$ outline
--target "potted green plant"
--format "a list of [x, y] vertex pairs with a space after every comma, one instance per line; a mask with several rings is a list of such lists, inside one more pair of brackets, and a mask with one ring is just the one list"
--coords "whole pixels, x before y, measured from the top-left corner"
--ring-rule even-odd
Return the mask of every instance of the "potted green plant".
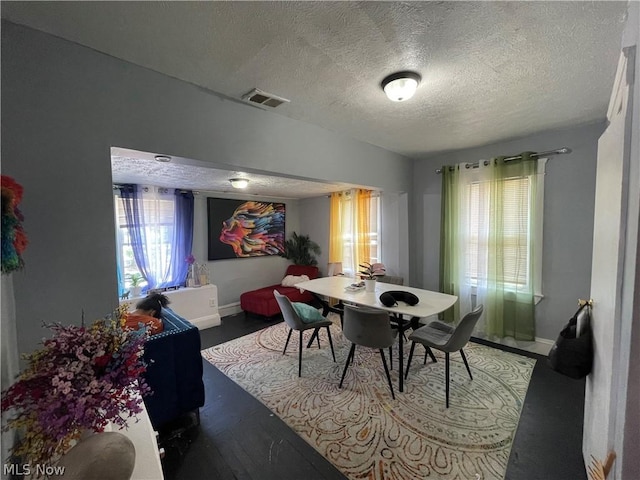
[[142, 285], [145, 281], [144, 277], [140, 272], [132, 273], [128, 274], [127, 273], [126, 278], [128, 279], [131, 286], [131, 293], [132, 297], [137, 297], [141, 296], [142, 290]]
[[375, 287], [376, 277], [385, 275], [386, 270], [383, 264], [379, 263], [371, 264], [367, 262], [364, 262], [359, 265], [360, 269], [358, 272], [365, 283], [365, 289], [367, 292], [371, 292], [375, 291]]
[[285, 249], [283, 257], [292, 260], [297, 265], [301, 265], [316, 266], [318, 262], [315, 256], [320, 254], [321, 250], [318, 244], [311, 240], [308, 235], [299, 235], [295, 232], [293, 232], [290, 239], [285, 242]]

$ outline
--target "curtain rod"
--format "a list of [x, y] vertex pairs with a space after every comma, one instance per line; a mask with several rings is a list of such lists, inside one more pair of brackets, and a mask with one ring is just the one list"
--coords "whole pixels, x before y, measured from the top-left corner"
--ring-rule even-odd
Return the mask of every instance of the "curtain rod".
[[[119, 190], [124, 187], [122, 186], [124, 185], [117, 184], [113, 184], [112, 187], [113, 190]], [[156, 187], [158, 188], [167, 190], [174, 189], [173, 187]], [[190, 190], [181, 189], [177, 189], [182, 191], [180, 192], [183, 193], [188, 193], [189, 191]], [[190, 192], [194, 194], [192, 195], [198, 195], [201, 193], [198, 191], [192, 191]], [[143, 187], [145, 188], [145, 192], [147, 191], [148, 187]]]
[[[542, 157], [550, 155], [559, 154], [567, 154], [573, 151], [567, 147], [563, 147], [558, 149], [532, 154], [532, 156], [538, 157]], [[511, 161], [520, 159], [522, 158], [521, 154], [504, 158], [504, 162]], [[478, 162], [470, 164], [471, 163], [466, 163], [466, 168], [478, 168], [479, 164]], [[442, 174], [442, 169], [440, 168], [435, 170], [435, 174]], [[490, 161], [485, 160], [483, 165], [488, 165]]]

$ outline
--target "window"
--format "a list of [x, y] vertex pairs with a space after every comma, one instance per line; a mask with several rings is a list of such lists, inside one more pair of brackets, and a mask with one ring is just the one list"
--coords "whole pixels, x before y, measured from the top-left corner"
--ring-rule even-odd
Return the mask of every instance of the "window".
[[[153, 247], [149, 250], [149, 268], [156, 274], [156, 278], [160, 277], [168, 268], [172, 246], [173, 228], [175, 213], [173, 195], [168, 194], [166, 189], [162, 189], [158, 192], [148, 186], [146, 194], [142, 201], [143, 206], [142, 210], [144, 221], [144, 234], [148, 244]], [[116, 218], [117, 254], [118, 264], [122, 273], [124, 282], [123, 287], [129, 287], [130, 283], [128, 279], [131, 274], [142, 273], [135, 260], [130, 232], [131, 225], [127, 222], [124, 206], [118, 193], [116, 195], [115, 210]]]
[[[503, 180], [504, 186], [502, 193], [503, 225], [504, 238], [502, 240], [502, 248], [505, 282], [523, 286], [528, 283], [529, 273], [529, 253], [530, 241], [528, 228], [529, 222], [529, 179], [526, 177]], [[488, 213], [481, 203], [479, 198], [487, 196], [485, 192], [481, 192], [489, 187], [486, 183], [474, 182], [468, 186], [469, 191], [470, 237], [467, 246], [467, 273], [470, 280], [473, 284], [477, 284], [478, 276], [478, 252], [486, 249], [488, 240], [485, 236], [481, 241], [479, 236], [480, 227], [487, 219], [483, 217]]]
[[[541, 275], [542, 241], [543, 175], [538, 175], [537, 188], [532, 188], [532, 176], [515, 177], [484, 182], [474, 181], [467, 185], [468, 238], [466, 243], [465, 262], [465, 275], [471, 286], [475, 287], [484, 282], [490, 271], [489, 262], [500, 263], [505, 288], [529, 291], [541, 298]], [[487, 251], [498, 251], [501, 258], [488, 258]], [[499, 248], [494, 250], [489, 248], [492, 241], [500, 242]], [[494, 237], [490, 233], [492, 229], [498, 229], [502, 234]], [[540, 212], [539, 218], [531, 218], [534, 211]], [[539, 162], [544, 173], [544, 159]], [[496, 215], [495, 208], [501, 208], [500, 214]], [[496, 225], [495, 218], [499, 218], [501, 225]], [[499, 182], [499, 186], [495, 187], [495, 182]]]
[[121, 293], [131, 287], [130, 275], [141, 274], [146, 280], [146, 287], [151, 288], [169, 287], [183, 284], [186, 276], [186, 258], [191, 251], [193, 224], [193, 192], [154, 187], [139, 187], [134, 185], [120, 186], [115, 195], [114, 202], [116, 233], [116, 250], [118, 270], [119, 288]]
[[[341, 195], [340, 206], [340, 214], [342, 238], [342, 252], [343, 273], [348, 276], [355, 276], [358, 270], [358, 265], [363, 262], [374, 263], [382, 263], [380, 239], [381, 235], [379, 229], [380, 223], [380, 196], [373, 193], [367, 201], [368, 221], [359, 223], [353, 195], [349, 191]], [[362, 240], [365, 244], [365, 248], [359, 250], [366, 252], [363, 259], [358, 257], [364, 254], [358, 252], [358, 243]], [[368, 225], [365, 232], [360, 233], [357, 228], [363, 225]]]
[[440, 278], [442, 291], [457, 295], [459, 300], [444, 316], [446, 321], [457, 321], [479, 303], [485, 306], [483, 318], [479, 324], [479, 330], [490, 337], [511, 337], [521, 340], [533, 340], [535, 336], [535, 303], [541, 299], [542, 229], [545, 159], [537, 159], [529, 152], [522, 152], [520, 160], [509, 162], [500, 157], [478, 162], [476, 169], [463, 164], [443, 169]]

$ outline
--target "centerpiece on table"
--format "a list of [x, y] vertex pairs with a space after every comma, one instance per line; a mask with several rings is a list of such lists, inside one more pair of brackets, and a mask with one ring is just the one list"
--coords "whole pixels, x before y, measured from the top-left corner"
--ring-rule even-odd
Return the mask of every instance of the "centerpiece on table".
[[375, 292], [375, 287], [376, 277], [385, 275], [386, 271], [385, 266], [381, 263], [376, 263], [372, 264], [367, 262], [364, 262], [359, 265], [360, 269], [358, 272], [365, 283], [365, 291], [370, 292]]
[[53, 464], [87, 432], [102, 432], [109, 423], [126, 427], [127, 421], [143, 411], [141, 396], [149, 394], [150, 390], [142, 375], [146, 370], [143, 354], [147, 333], [144, 329], [136, 331], [123, 329], [124, 310], [120, 309], [105, 319], [98, 320], [89, 326], [65, 325], [57, 323], [45, 325], [53, 332], [53, 337], [43, 340], [43, 348], [24, 356], [27, 366], [12, 385], [2, 393], [3, 430], [16, 429], [19, 439], [12, 449], [13, 456], [22, 461], [37, 464]]

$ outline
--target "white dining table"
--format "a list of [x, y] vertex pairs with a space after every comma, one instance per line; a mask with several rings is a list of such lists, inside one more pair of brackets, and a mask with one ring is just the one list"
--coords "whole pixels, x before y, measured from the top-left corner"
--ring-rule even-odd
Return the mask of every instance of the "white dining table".
[[[351, 291], [346, 288], [359, 281], [352, 278], [343, 276], [333, 276], [314, 279], [296, 284], [297, 288], [303, 289], [320, 296], [335, 298], [344, 302], [379, 309], [389, 312], [399, 329], [399, 391], [403, 392], [403, 332], [411, 326], [411, 322], [406, 322], [405, 318], [411, 319], [428, 317], [442, 312], [454, 305], [458, 298], [457, 296], [401, 285], [375, 282], [375, 291], [369, 293], [364, 289], [356, 291]], [[378, 300], [381, 294], [390, 291], [401, 291], [413, 293], [419, 300], [418, 304], [411, 306], [399, 300], [395, 306], [388, 307]]]

